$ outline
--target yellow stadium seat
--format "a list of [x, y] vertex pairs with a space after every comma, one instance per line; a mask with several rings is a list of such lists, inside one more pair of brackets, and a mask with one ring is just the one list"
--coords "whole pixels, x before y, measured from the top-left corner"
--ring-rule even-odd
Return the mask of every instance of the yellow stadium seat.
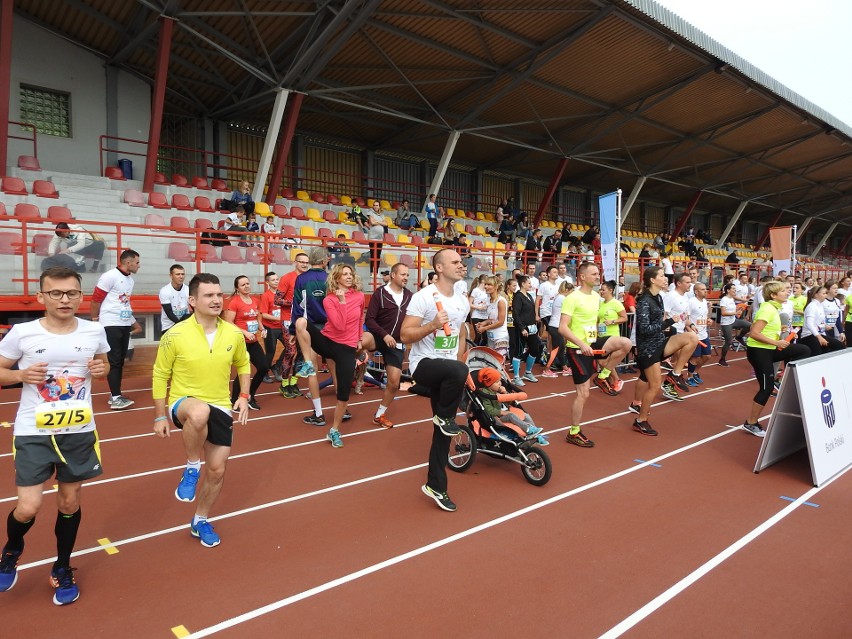
[[369, 198], [366, 200], [367, 206], [367, 208], [372, 208], [373, 202], [376, 201], [374, 198]]
[[302, 200], [300, 201], [310, 202], [312, 201], [309, 195], [306, 191], [297, 191], [297, 199]]
[[400, 243], [404, 243], [406, 244], [410, 243], [410, 238], [408, 235], [404, 234], [399, 234], [397, 237], [397, 241]]
[[355, 225], [355, 222], [350, 221], [347, 213], [345, 212], [340, 212], [338, 215], [338, 221], [345, 224]]
[[578, 225], [572, 223], [571, 225], [570, 223], [570, 230], [573, 231], [577, 231], [578, 229]]
[[497, 271], [504, 271], [509, 269], [503, 257], [497, 257], [495, 261], [495, 266]]
[[336, 237], [342, 234], [343, 235], [347, 238], [351, 238], [349, 232], [343, 229], [339, 229], [335, 229], [334, 233]]
[[386, 211], [392, 211], [394, 210], [390, 202], [386, 200], [380, 200], [381, 208]]
[[488, 213], [489, 214], [485, 214], [485, 220], [491, 222], [495, 222], [496, 220], [496, 218], [494, 214]]
[[271, 215], [270, 206], [265, 202], [255, 202], [254, 212], [256, 215], [265, 217]]
[[461, 233], [465, 232], [463, 224], [456, 222], [454, 226], [457, 231], [457, 232]]
[[300, 229], [300, 236], [305, 237], [316, 237], [316, 231], [313, 227], [309, 226], [301, 226]]
[[495, 245], [496, 249], [501, 250], [505, 250], [506, 247], [504, 243], [498, 241]]
[[487, 236], [487, 232], [484, 226], [478, 224], [475, 228], [475, 233], [478, 235], [483, 236]]
[[301, 248], [292, 248], [294, 249], [290, 249], [290, 260], [293, 261], [295, 260], [297, 255], [301, 253], [305, 252], [305, 250]]
[[452, 208], [448, 208], [447, 210], [446, 208], [446, 214], [451, 217], [455, 217], [456, 215], [456, 210]]
[[494, 242], [490, 240], [486, 240], [484, 243], [484, 247], [489, 249], [493, 249], [495, 248], [495, 244]]
[[397, 263], [399, 259], [397, 254], [384, 251], [382, 254], [382, 259], [385, 265], [391, 267]]
[[392, 219], [388, 216], [384, 216], [384, 224], [390, 229], [396, 229], [398, 228], [394, 223]]
[[483, 221], [486, 219], [484, 214], [481, 212], [477, 212], [476, 215], [476, 219], [479, 221]]
[[344, 195], [339, 198], [341, 205], [347, 206], [351, 206], [352, 205], [352, 201], [350, 197], [351, 196], [349, 196]]
[[306, 213], [309, 220], [319, 222], [321, 223], [324, 222], [324, 217], [323, 219], [322, 214], [317, 208], [308, 208]]

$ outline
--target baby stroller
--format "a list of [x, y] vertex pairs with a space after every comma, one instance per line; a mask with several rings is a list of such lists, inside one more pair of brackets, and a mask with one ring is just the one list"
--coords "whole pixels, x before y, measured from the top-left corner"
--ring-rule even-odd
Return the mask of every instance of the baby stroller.
[[[515, 462], [520, 465], [521, 472], [527, 481], [536, 486], [544, 486], [551, 478], [552, 466], [549, 457], [537, 444], [536, 438], [527, 435], [521, 428], [509, 423], [504, 426], [496, 427], [493, 419], [485, 410], [479, 395], [481, 386], [478, 380], [478, 372], [485, 367], [503, 371], [504, 357], [488, 347], [474, 347], [467, 350], [466, 361], [470, 371], [461, 406], [467, 413], [468, 425], [459, 425], [460, 433], [452, 438], [448, 459], [448, 467], [455, 472], [464, 472], [472, 465], [478, 452]], [[512, 408], [522, 411], [519, 400], [526, 399], [526, 393], [520, 393], [510, 383], [508, 377], [502, 373], [502, 384], [510, 394], [497, 397]]]

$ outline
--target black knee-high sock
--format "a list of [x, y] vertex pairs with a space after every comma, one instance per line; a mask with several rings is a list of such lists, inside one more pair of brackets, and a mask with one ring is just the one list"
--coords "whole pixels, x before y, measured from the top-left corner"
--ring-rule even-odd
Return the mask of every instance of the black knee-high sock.
[[8, 539], [5, 549], [13, 551], [22, 551], [24, 547], [24, 536], [34, 524], [35, 516], [29, 522], [19, 522], [14, 516], [14, 509], [9, 514], [7, 520], [7, 535]]
[[55, 527], [55, 533], [57, 540], [57, 559], [53, 568], [70, 567], [70, 558], [76, 539], [81, 517], [81, 511], [79, 508], [75, 513], [68, 515], [58, 512]]

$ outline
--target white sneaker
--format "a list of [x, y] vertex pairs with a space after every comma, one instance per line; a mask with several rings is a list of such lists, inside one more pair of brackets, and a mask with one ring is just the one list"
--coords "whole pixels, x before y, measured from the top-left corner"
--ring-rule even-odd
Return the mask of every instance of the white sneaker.
[[116, 399], [112, 401], [110, 405], [112, 410], [123, 410], [128, 408], [136, 402], [127, 398], [120, 394]]
[[538, 383], [538, 379], [529, 371], [524, 374], [523, 379], [530, 382], [534, 383]]
[[514, 386], [521, 387], [525, 386], [525, 382], [519, 377], [515, 376], [517, 377], [512, 378], [511, 382]]

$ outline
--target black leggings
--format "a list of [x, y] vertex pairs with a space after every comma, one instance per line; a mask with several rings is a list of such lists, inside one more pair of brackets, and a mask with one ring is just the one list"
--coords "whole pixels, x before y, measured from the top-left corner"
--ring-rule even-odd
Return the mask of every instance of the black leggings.
[[553, 367], [561, 369], [566, 365], [565, 355], [566, 340], [559, 332], [558, 327], [555, 327], [548, 325], [547, 330], [551, 338], [553, 348], [558, 349], [558, 351], [553, 363]]
[[747, 347], [747, 358], [754, 370], [756, 378], [759, 384], [759, 389], [753, 399], [754, 403], [765, 406], [771, 395], [774, 385], [775, 377], [774, 364], [782, 361], [787, 362], [806, 358], [811, 356], [810, 348], [803, 344], [792, 344], [782, 350], [765, 348]]
[[738, 337], [744, 338], [751, 326], [751, 322], [738, 318], [733, 323], [726, 325], [719, 325], [724, 338], [724, 342], [722, 348], [721, 359], [725, 359], [733, 340], [733, 330], [739, 329], [739, 333]]
[[482, 333], [476, 331], [477, 324], [487, 321], [485, 318], [471, 318], [471, 323], [473, 326], [473, 340], [477, 346], [487, 346], [487, 331], [480, 332]]
[[824, 336], [828, 344], [824, 347], [820, 345], [817, 337], [813, 335], [809, 335], [809, 336], [799, 339], [799, 343], [809, 347], [813, 356], [819, 355], [828, 352], [846, 349], [846, 345], [842, 342], [832, 337]]
[[517, 343], [517, 351], [511, 357], [523, 360], [525, 351], [528, 356], [532, 356], [535, 360], [540, 356], [542, 345], [541, 339], [538, 333], [534, 334], [528, 333], [526, 337], [523, 336], [522, 329], [516, 327]]
[[[285, 339], [281, 328], [266, 328], [267, 333], [264, 339], [264, 349], [266, 357], [267, 366], [267, 370], [271, 369], [277, 347], [277, 343], [280, 341], [286, 347]], [[282, 355], [279, 359], [283, 358], [284, 354], [282, 351]]]
[[[255, 367], [256, 371], [251, 380], [249, 392], [250, 397], [253, 398], [257, 390], [261, 385], [268, 370], [266, 355], [258, 341], [246, 342], [246, 348], [249, 355], [251, 364]], [[240, 392], [239, 375], [232, 383], [231, 400], [232, 406], [236, 401]]]
[[107, 378], [110, 391], [113, 396], [121, 395], [121, 388], [124, 362], [126, 358], [131, 337], [130, 338], [131, 326], [105, 326], [104, 328], [110, 349], [107, 355], [110, 368]]
[[320, 329], [308, 321], [307, 326], [311, 339], [311, 347], [319, 355], [335, 362], [335, 387], [337, 401], [348, 402], [350, 397], [352, 384], [355, 376], [356, 360], [356, 348], [347, 345], [334, 342], [321, 333]]

